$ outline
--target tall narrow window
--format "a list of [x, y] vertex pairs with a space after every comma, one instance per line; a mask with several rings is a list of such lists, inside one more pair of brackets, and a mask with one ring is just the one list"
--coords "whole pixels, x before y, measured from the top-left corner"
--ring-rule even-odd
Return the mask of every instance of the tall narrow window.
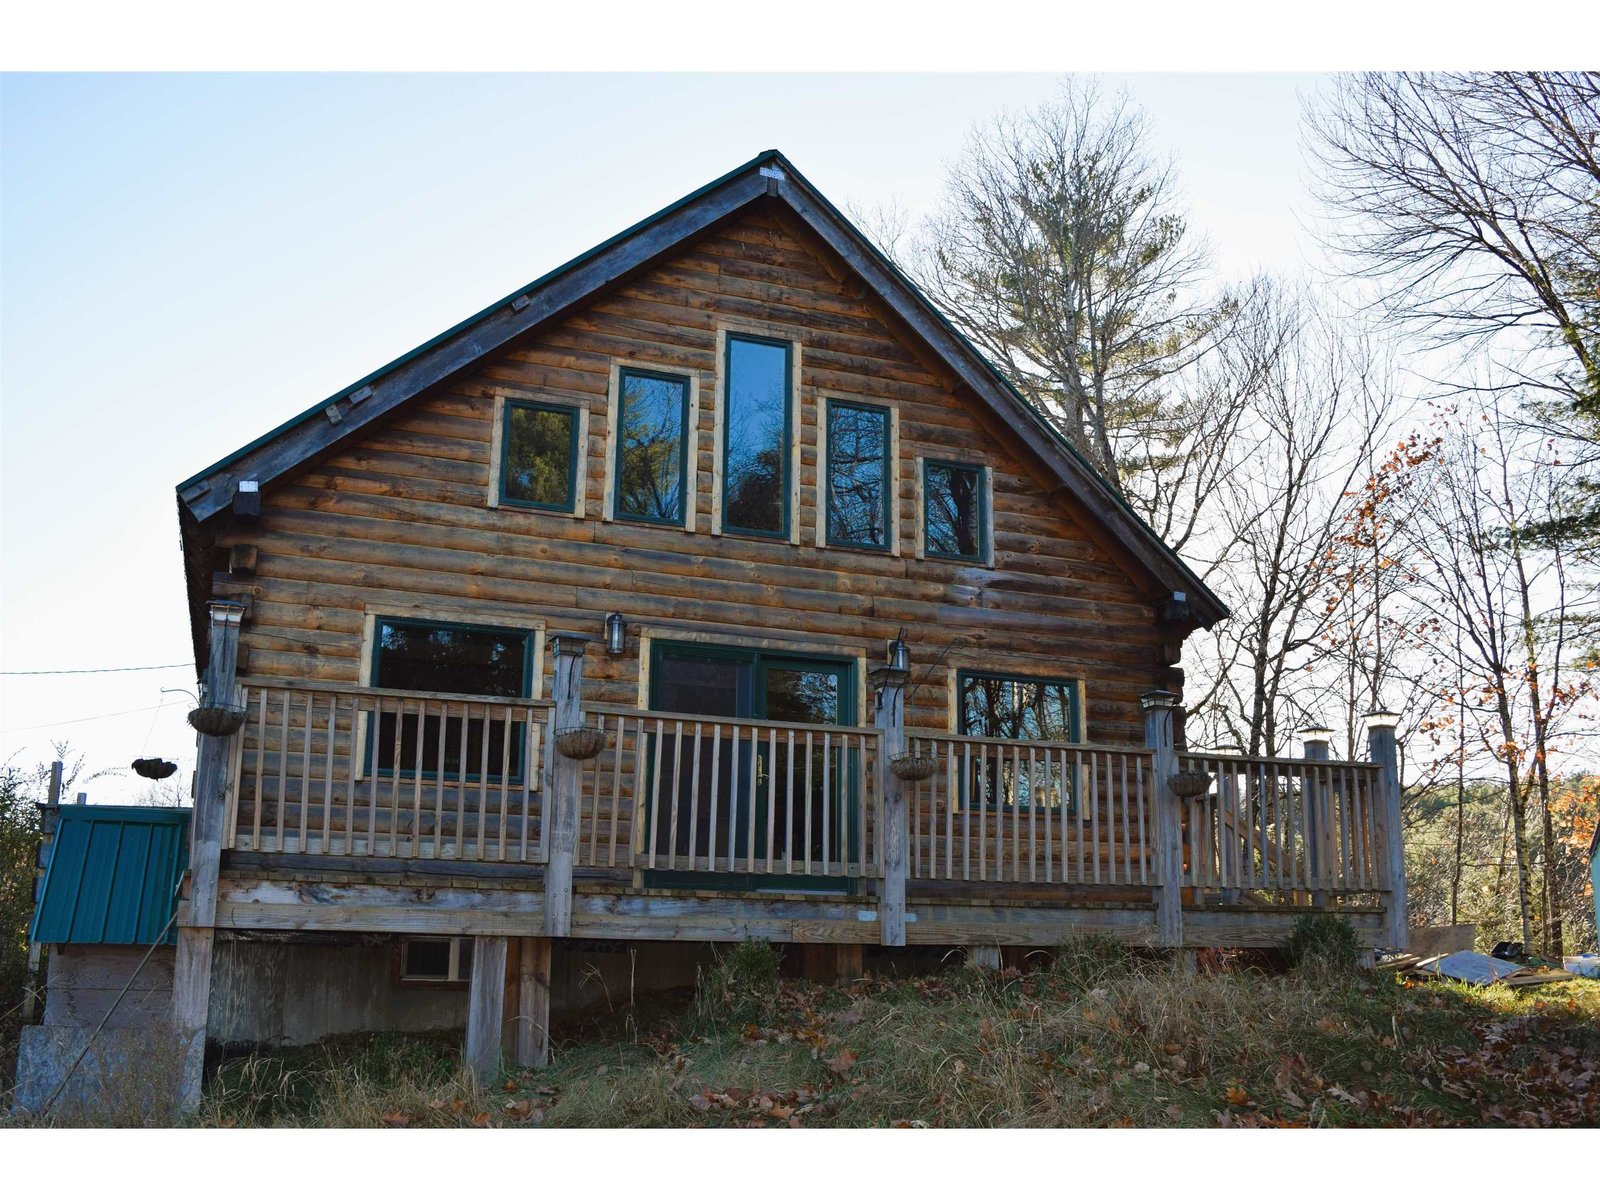
[[924, 551], [929, 556], [967, 560], [983, 560], [987, 557], [984, 473], [981, 467], [929, 460], [924, 465]]
[[572, 407], [508, 400], [504, 407], [503, 454], [501, 469], [501, 503], [570, 513], [574, 507], [578, 461], [578, 412]]
[[[376, 620], [372, 683], [375, 688], [507, 698], [527, 698], [532, 677], [532, 634], [526, 631], [506, 630], [429, 621], [383, 618]], [[425, 774], [440, 772], [453, 779], [478, 777], [486, 760], [491, 778], [500, 777], [502, 764], [509, 756], [513, 777], [521, 778], [524, 725], [494, 718], [492, 709], [457, 705], [451, 719], [444, 722], [442, 757], [440, 743], [442, 704], [422, 722], [415, 712], [382, 711], [374, 724], [372, 760], [379, 771], [413, 772], [419, 760]]]
[[688, 380], [683, 377], [625, 369], [619, 375], [615, 516], [665, 524], [681, 525], [684, 521], [688, 460]]
[[887, 519], [889, 468], [889, 412], [884, 408], [830, 399], [827, 410], [827, 472], [826, 495], [827, 541], [831, 545], [878, 549], [888, 549]]
[[776, 537], [788, 536], [788, 513], [790, 425], [790, 344], [741, 335], [728, 337], [725, 366], [723, 525], [726, 530]]

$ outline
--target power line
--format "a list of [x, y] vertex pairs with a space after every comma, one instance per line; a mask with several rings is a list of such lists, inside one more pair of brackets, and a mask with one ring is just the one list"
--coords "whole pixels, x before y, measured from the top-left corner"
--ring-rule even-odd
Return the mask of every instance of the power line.
[[0, 676], [41, 676], [133, 672], [176, 669], [182, 667], [193, 667], [193, 661], [180, 663], [140, 666], [105, 668], [22, 671], [0, 671]]
[[31, 726], [2, 729], [0, 733], [8, 734], [50, 728], [55, 726], [82, 723], [145, 712], [168, 707], [181, 702], [169, 701], [158, 705], [130, 710], [43, 723]]

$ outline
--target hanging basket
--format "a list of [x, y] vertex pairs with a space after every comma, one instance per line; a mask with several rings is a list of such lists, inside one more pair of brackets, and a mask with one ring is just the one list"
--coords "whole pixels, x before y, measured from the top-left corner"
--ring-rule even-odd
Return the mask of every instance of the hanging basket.
[[576, 726], [558, 730], [555, 735], [556, 750], [564, 757], [577, 760], [587, 760], [596, 757], [603, 746], [604, 734], [599, 728], [591, 726]]
[[188, 712], [188, 722], [195, 730], [204, 735], [223, 737], [230, 736], [241, 728], [245, 720], [246, 712], [242, 706], [202, 705]]
[[934, 756], [911, 753], [904, 753], [890, 758], [889, 763], [890, 770], [897, 778], [907, 781], [921, 781], [930, 778], [938, 767]]
[[1213, 781], [1211, 774], [1200, 771], [1180, 771], [1169, 777], [1168, 783], [1174, 793], [1181, 797], [1190, 798], [1205, 794], [1210, 788]]
[[176, 772], [177, 767], [175, 763], [157, 758], [141, 758], [133, 760], [131, 765], [134, 772], [141, 777], [153, 780], [161, 780], [169, 777]]

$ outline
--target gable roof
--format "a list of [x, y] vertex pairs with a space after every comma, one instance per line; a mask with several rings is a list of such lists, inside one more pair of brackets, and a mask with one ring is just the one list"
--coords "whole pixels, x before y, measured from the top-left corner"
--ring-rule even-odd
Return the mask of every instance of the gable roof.
[[[186, 549], [198, 527], [230, 508], [236, 487], [249, 480], [261, 488], [358, 433], [419, 394], [466, 373], [484, 358], [541, 326], [570, 314], [604, 291], [650, 268], [765, 196], [779, 199], [828, 247], [835, 252], [956, 377], [993, 410], [1169, 593], [1184, 593], [1193, 620], [1208, 627], [1227, 614], [1226, 607], [1076, 450], [864, 235], [775, 150], [770, 149], [548, 273], [322, 401], [178, 485], [178, 506]], [[201, 565], [190, 558], [191, 581], [202, 579]]]
[[144, 944], [176, 941], [172, 922], [177, 900], [177, 886], [187, 868], [189, 809], [82, 805], [63, 805], [29, 939], [50, 944]]

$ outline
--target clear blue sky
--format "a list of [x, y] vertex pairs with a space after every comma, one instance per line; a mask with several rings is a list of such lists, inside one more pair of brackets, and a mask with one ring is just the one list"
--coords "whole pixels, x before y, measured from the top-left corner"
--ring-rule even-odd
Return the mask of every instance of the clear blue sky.
[[[9, 75], [0, 80], [0, 668], [8, 672], [186, 662], [190, 657], [173, 490], [178, 481], [532, 278], [768, 147], [780, 148], [834, 201], [846, 207], [893, 201], [915, 215], [935, 204], [943, 164], [955, 156], [971, 123], [1049, 96], [1057, 79], [1041, 75]], [[1297, 93], [1316, 89], [1317, 77], [1258, 74], [1104, 76], [1107, 87], [1126, 86], [1150, 114], [1157, 151], [1175, 153], [1195, 225], [1210, 239], [1222, 277], [1300, 268], [1306, 252]], [[45, 760], [52, 739], [69, 739], [96, 771], [156, 753], [193, 765], [185, 698], [158, 689], [194, 686], [191, 669], [131, 674], [0, 678], [0, 762]], [[86, 785], [94, 800], [129, 799], [144, 787], [127, 773]]]

